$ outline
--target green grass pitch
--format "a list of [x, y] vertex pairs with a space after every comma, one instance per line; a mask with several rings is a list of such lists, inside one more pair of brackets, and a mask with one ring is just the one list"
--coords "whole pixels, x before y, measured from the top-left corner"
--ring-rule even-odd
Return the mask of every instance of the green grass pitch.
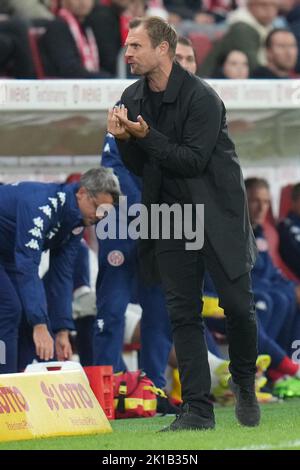
[[216, 419], [217, 425], [215, 430], [202, 432], [189, 431], [172, 433], [157, 433], [162, 427], [172, 421], [173, 417], [158, 417], [142, 419], [120, 420], [112, 421], [113, 434], [39, 439], [30, 441], [4, 442], [0, 443], [0, 450], [67, 450], [71, 449], [92, 450], [137, 450], [141, 449], [150, 450], [187, 450], [220, 449], [300, 449], [300, 399], [291, 399], [290, 401], [262, 406], [262, 421], [260, 426], [256, 428], [244, 428], [238, 425], [234, 416], [234, 411], [232, 407], [216, 408]]

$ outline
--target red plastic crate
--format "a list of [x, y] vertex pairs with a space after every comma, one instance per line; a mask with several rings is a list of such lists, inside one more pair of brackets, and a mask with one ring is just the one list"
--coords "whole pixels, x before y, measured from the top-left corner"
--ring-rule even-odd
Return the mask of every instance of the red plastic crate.
[[84, 368], [85, 372], [89, 380], [90, 386], [94, 393], [108, 419], [114, 419], [115, 416], [114, 411], [114, 405], [113, 382], [113, 370], [112, 366], [89, 366]]

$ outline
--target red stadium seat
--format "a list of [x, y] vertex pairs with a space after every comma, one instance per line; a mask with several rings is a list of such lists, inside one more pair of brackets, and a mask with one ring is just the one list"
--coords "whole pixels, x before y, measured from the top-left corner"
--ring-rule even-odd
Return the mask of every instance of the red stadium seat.
[[79, 182], [80, 179], [82, 175], [82, 173], [76, 172], [74, 173], [72, 173], [67, 176], [69, 177], [67, 177], [65, 182], [69, 184], [70, 183]]
[[198, 32], [194, 32], [189, 34], [189, 39], [191, 40], [195, 53], [196, 58], [197, 66], [201, 65], [208, 54], [212, 48], [213, 44], [212, 42], [207, 35]]
[[273, 211], [272, 206], [271, 204], [270, 207], [266, 216], [266, 221], [274, 227], [276, 227], [276, 222]]
[[269, 249], [269, 253], [275, 266], [280, 269], [285, 276], [287, 278], [294, 281], [299, 282], [299, 280], [293, 273], [286, 265], [282, 259], [279, 253], [279, 236], [276, 228], [273, 224], [266, 220], [263, 226], [265, 236], [267, 240]]
[[279, 220], [280, 220], [284, 219], [287, 215], [291, 208], [291, 193], [293, 186], [294, 185], [290, 184], [285, 186], [281, 189], [280, 201], [279, 216]]
[[35, 69], [36, 74], [38, 79], [42, 79], [45, 78], [45, 73], [41, 56], [39, 48], [39, 41], [42, 35], [46, 32], [46, 28], [44, 27], [30, 27], [28, 31], [30, 48]]

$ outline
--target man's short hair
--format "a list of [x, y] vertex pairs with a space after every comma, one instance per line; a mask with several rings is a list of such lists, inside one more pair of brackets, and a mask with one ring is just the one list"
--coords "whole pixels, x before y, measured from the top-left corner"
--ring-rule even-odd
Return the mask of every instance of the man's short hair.
[[118, 204], [121, 193], [120, 187], [118, 179], [111, 168], [107, 168], [101, 166], [98, 168], [91, 169], [82, 175], [79, 182], [79, 186], [86, 189], [90, 196], [95, 197], [100, 193], [104, 193], [109, 194], [112, 196], [114, 204]]
[[264, 188], [268, 190], [270, 189], [270, 187], [267, 181], [263, 178], [254, 177], [250, 177], [246, 179], [245, 180], [245, 185], [247, 192], [248, 190]]
[[266, 49], [271, 49], [272, 47], [272, 37], [278, 33], [283, 33], [281, 32], [288, 33], [294, 35], [292, 31], [287, 28], [276, 28], [272, 30], [271, 30], [267, 36], [265, 41], [265, 45]]
[[172, 59], [175, 55], [177, 42], [177, 34], [174, 28], [166, 21], [159, 17], [152, 16], [154, 17], [148, 17], [136, 18], [130, 21], [129, 25], [129, 29], [133, 29], [143, 25], [148, 34], [153, 48], [155, 48], [159, 45], [165, 40], [169, 45], [169, 54]]
[[300, 198], [300, 183], [298, 183], [294, 185], [291, 192], [291, 198], [293, 202], [297, 202]]
[[178, 36], [177, 43], [177, 44], [181, 44], [181, 45], [193, 48], [193, 46], [192, 41], [188, 38], [184, 36]]

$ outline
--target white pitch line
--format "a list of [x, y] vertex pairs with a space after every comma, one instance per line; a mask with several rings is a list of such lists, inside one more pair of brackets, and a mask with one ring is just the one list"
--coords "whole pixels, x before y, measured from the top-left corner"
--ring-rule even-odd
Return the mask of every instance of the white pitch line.
[[291, 448], [300, 446], [300, 440], [295, 440], [293, 441], [289, 441], [281, 442], [274, 444], [269, 444], [253, 445], [241, 447], [232, 448], [224, 449], [227, 450], [264, 450], [275, 449], [279, 447], [282, 448], [287, 448], [287, 447]]

